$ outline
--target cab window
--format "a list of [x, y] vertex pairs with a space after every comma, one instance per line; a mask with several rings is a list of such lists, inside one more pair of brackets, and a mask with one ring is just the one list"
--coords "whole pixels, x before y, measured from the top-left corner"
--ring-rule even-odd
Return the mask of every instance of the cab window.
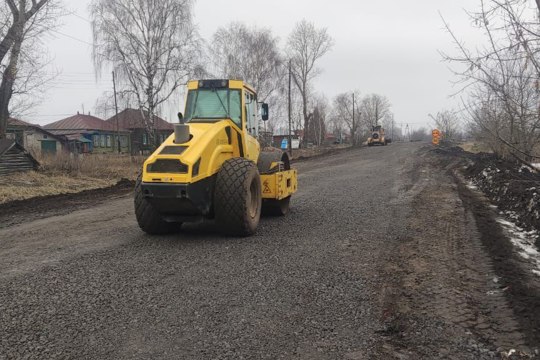
[[257, 114], [257, 103], [255, 95], [252, 94], [246, 91], [245, 94], [245, 105], [246, 123], [246, 127], [249, 133], [253, 135], [253, 136], [257, 136], [258, 123]]
[[185, 118], [187, 122], [214, 122], [225, 119], [231, 119], [237, 126], [241, 128], [241, 99], [240, 90], [222, 88], [220, 89], [204, 89], [190, 90], [188, 93], [186, 108]]

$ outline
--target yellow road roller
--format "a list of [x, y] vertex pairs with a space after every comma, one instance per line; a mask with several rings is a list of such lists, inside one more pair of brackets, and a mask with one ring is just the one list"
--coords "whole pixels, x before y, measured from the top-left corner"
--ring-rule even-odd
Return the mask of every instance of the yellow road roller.
[[213, 219], [222, 233], [235, 236], [248, 236], [255, 233], [261, 214], [284, 215], [289, 212], [291, 195], [297, 191], [297, 171], [291, 168], [287, 153], [280, 151], [262, 152], [258, 139], [260, 120], [267, 121], [269, 116], [268, 104], [258, 102], [256, 91], [242, 80], [213, 80], [194, 80], [188, 82], [185, 112], [178, 114], [180, 122], [174, 125], [174, 132], [144, 163], [141, 176], [137, 182], [135, 190], [135, 214], [140, 228], [148, 234], [164, 234], [178, 231], [182, 223], [200, 222], [206, 219]]
[[381, 145], [382, 145], [386, 146], [388, 142], [385, 136], [385, 131], [380, 124], [372, 127], [372, 133], [370, 137], [368, 138], [367, 143], [368, 146]]

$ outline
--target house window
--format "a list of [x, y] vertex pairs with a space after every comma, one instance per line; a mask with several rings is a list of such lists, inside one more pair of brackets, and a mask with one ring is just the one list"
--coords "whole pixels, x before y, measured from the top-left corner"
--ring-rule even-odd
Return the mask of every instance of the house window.
[[123, 147], [127, 147], [127, 136], [123, 135], [120, 138], [122, 148]]
[[100, 146], [102, 147], [106, 147], [106, 140], [105, 135], [100, 135]]
[[106, 138], [106, 145], [107, 147], [111, 147], [112, 143], [112, 139], [111, 135], [107, 135]]
[[93, 143], [94, 147], [99, 147], [100, 145], [100, 139], [99, 135], [93, 135]]
[[148, 135], [149, 134], [143, 133], [142, 137], [142, 141], [143, 145], [148, 145]]

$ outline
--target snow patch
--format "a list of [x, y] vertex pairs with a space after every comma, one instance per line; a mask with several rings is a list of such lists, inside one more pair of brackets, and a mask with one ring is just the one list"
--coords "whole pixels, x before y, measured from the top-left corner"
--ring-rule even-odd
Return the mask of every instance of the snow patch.
[[[534, 268], [533, 273], [540, 276], [540, 254], [535, 245], [536, 240], [539, 238], [540, 234], [536, 230], [526, 231], [511, 221], [499, 217], [496, 221], [497, 221], [509, 235], [512, 243], [516, 248], [521, 257], [530, 261]], [[506, 215], [513, 219], [517, 219], [517, 216], [511, 212], [506, 212]]]
[[478, 187], [471, 181], [470, 181], [466, 184], [467, 188], [468, 188], [472, 190], [478, 190]]

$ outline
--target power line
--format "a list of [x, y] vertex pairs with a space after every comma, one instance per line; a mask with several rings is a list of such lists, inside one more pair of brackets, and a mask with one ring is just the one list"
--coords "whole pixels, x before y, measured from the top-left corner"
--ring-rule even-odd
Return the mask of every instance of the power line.
[[84, 17], [79, 15], [75, 12], [73, 12], [70, 14], [76, 17], [89, 23], [91, 23], [93, 22], [89, 20]]
[[95, 78], [95, 76], [93, 76], [90, 74], [87, 75], [89, 76], [84, 76], [73, 74], [69, 74], [59, 73], [57, 74], [50, 74], [50, 76], [55, 76], [61, 78], [71, 79], [75, 78], [76, 79], [80, 79], [91, 80]]
[[82, 43], [92, 46], [94, 46], [93, 44], [86, 41], [61, 32], [53, 29], [50, 30], [50, 31], [62, 36], [64, 36], [66, 37]]
[[109, 81], [104, 82], [80, 81], [61, 81], [63, 80], [57, 81], [51, 80], [51, 81], [46, 82], [50, 84], [61, 85], [73, 85], [94, 86], [98, 86], [102, 85], [104, 86], [109, 85], [112, 83]]
[[79, 75], [92, 75], [95, 73], [91, 72], [62, 72], [62, 74]]

